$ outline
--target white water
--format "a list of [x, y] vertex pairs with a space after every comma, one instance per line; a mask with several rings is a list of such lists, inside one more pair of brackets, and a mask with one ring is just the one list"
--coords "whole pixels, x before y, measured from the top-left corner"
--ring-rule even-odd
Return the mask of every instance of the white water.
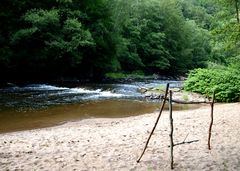
[[168, 81], [171, 87], [176, 87], [182, 84], [181, 82], [175, 81], [170, 81], [153, 80], [146, 82], [140, 82], [117, 84], [98, 84], [78, 85], [72, 88], [68, 87], [61, 86], [57, 86], [45, 84], [32, 84], [22, 87], [13, 87], [4, 89], [0, 89], [0, 108], [15, 108], [20, 110], [24, 110], [30, 108], [32, 109], [37, 108], [44, 108], [53, 105], [67, 104], [76, 103], [81, 103], [87, 101], [92, 101], [110, 99], [115, 99], [144, 100], [144, 96], [138, 91], [139, 87], [152, 87], [161, 85], [165, 85]]

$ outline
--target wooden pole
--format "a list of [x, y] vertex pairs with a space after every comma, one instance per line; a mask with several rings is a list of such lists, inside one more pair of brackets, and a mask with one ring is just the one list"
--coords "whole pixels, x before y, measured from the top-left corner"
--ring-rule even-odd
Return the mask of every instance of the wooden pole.
[[[188, 101], [176, 100], [172, 99], [172, 102], [179, 104], [203, 104], [201, 103], [206, 104], [211, 104], [211, 102], [203, 101]], [[164, 99], [164, 97], [160, 96], [155, 97], [145, 96], [146, 97], [150, 97], [150, 99]], [[168, 101], [169, 101], [169, 98], [165, 99]]]
[[171, 161], [170, 165], [172, 170], [174, 169], [173, 166], [173, 149], [174, 145], [173, 140], [173, 125], [172, 110], [172, 92], [170, 89], [169, 100], [169, 109], [170, 115], [169, 113], [170, 127], [170, 135], [169, 133], [170, 139], [170, 151], [171, 149], [170, 154], [170, 161]]
[[146, 151], [148, 144], [155, 129], [157, 125], [163, 110], [164, 106], [166, 102], [167, 97], [169, 88], [169, 82], [166, 86], [165, 94], [164, 98], [162, 102], [161, 108], [159, 114], [157, 118], [154, 126], [148, 138], [142, 153], [137, 161], [138, 162], [140, 162], [141, 159], [144, 154], [145, 150]]
[[211, 134], [213, 122], [213, 118], [214, 104], [215, 96], [215, 92], [214, 90], [212, 98], [212, 102], [210, 103], [211, 107], [211, 119], [209, 129], [208, 144], [208, 149], [211, 150], [211, 143], [210, 145], [211, 138]]

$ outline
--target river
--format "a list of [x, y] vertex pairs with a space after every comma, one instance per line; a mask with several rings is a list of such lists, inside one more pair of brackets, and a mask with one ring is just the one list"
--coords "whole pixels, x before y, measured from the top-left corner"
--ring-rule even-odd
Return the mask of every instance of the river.
[[[78, 120], [87, 118], [108, 117], [106, 118], [117, 117], [124, 117], [138, 115], [156, 111], [159, 107], [159, 103], [150, 101], [145, 99], [144, 95], [138, 91], [139, 87], [152, 87], [161, 85], [165, 85], [169, 81], [171, 87], [177, 87], [181, 86], [181, 82], [177, 81], [171, 81], [152, 80], [144, 82], [137, 82], [117, 84], [86, 84], [64, 85], [35, 84], [31, 84], [20, 87], [17, 86], [8, 88], [0, 88], [0, 133], [23, 130], [46, 127], [61, 124], [65, 122]], [[175, 109], [179, 109], [186, 108], [186, 106], [175, 106]]]

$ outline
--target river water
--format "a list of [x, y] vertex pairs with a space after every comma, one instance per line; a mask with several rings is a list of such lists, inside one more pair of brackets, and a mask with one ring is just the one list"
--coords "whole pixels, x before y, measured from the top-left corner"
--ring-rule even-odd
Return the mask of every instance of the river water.
[[[23, 130], [37, 128], [52, 126], [66, 122], [87, 118], [108, 117], [106, 118], [117, 117], [124, 117], [138, 115], [156, 111], [159, 107], [159, 102], [153, 102], [148, 100], [138, 91], [139, 87], [152, 87], [161, 85], [165, 85], [169, 81], [171, 87], [177, 87], [181, 86], [181, 82], [177, 81], [171, 81], [152, 80], [145, 82], [137, 82], [118, 84], [77, 84], [69, 86], [69, 85], [62, 86], [45, 84], [32, 84], [20, 87], [14, 86], [16, 87], [4, 88], [0, 89], [0, 133]], [[186, 108], [186, 106], [175, 106], [175, 109], [179, 109]]]

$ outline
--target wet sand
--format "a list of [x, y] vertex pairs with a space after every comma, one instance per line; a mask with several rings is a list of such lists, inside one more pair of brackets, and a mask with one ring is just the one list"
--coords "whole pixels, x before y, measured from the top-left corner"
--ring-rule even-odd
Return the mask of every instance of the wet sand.
[[[170, 170], [170, 166], [169, 131], [169, 119], [168, 112], [164, 111], [147, 149], [140, 163], [136, 163], [158, 114], [157, 112], [134, 117], [106, 119], [105, 118], [97, 119], [86, 119], [76, 122], [69, 122], [59, 126], [47, 128], [0, 134], [0, 170], [78, 170], [82, 171], [99, 170], [105, 171], [120, 170], [124, 171], [133, 170], [138, 170], [142, 171], [151, 170]], [[192, 141], [196, 142], [179, 145], [174, 147], [174, 164], [175, 170], [240, 170], [240, 130], [240, 103], [233, 103], [231, 104], [216, 104], [214, 111], [214, 122], [212, 130], [212, 149], [210, 152], [207, 148], [208, 129], [210, 120], [210, 106], [204, 106], [198, 109], [194, 109], [185, 111], [174, 111], [173, 115], [174, 123], [174, 143], [182, 142], [186, 138], [185, 142]]]

